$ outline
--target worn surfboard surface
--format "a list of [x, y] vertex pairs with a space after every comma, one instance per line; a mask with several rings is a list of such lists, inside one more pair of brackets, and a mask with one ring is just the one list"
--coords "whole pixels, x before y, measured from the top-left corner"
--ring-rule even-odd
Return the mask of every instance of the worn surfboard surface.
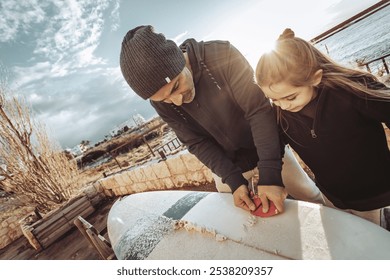
[[109, 238], [118, 259], [177, 259], [184, 260], [193, 259], [197, 260], [220, 259], [266, 259], [270, 260], [287, 259], [390, 259], [390, 233], [377, 225], [355, 216], [341, 211], [311, 203], [287, 199], [285, 203], [285, 212], [269, 218], [256, 217], [233, 205], [233, 198], [231, 194], [210, 192], [182, 191], [155, 191], [129, 195], [115, 202], [109, 213], [107, 222]]

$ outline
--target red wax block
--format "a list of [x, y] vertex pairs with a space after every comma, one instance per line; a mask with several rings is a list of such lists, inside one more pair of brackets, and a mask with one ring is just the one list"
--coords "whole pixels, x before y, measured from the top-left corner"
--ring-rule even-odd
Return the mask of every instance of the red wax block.
[[261, 207], [262, 203], [259, 197], [257, 196], [253, 196], [252, 199], [255, 204], [256, 208], [255, 210], [251, 211], [251, 214], [256, 216], [265, 217], [270, 217], [279, 214], [279, 212], [276, 207], [274, 203], [271, 201], [269, 201], [269, 209], [267, 213], [263, 213], [263, 207]]

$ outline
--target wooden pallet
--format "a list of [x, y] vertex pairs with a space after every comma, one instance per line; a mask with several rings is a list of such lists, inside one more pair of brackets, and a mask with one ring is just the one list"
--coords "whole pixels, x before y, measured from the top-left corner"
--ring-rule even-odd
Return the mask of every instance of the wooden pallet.
[[71, 200], [65, 205], [47, 215], [29, 227], [32, 235], [37, 241], [41, 248], [35, 248], [38, 249], [44, 249], [48, 247], [74, 227], [73, 221], [80, 215], [87, 217], [95, 211], [95, 209], [88, 198], [85, 196], [81, 196], [83, 197], [78, 197]]

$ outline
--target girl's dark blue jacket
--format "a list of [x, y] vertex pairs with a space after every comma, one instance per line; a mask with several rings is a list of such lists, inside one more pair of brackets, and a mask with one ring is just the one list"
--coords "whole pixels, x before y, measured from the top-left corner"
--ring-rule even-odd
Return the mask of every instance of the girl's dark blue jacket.
[[[316, 113], [314, 119], [299, 113], [293, 113], [285, 111], [281, 111], [280, 129], [282, 134], [282, 140], [291, 146], [314, 173], [318, 187], [334, 205], [342, 209], [354, 209], [360, 211], [372, 210], [390, 205], [390, 154], [384, 130], [385, 123], [389, 128], [390, 120], [390, 100], [381, 100], [359, 96], [340, 88], [319, 88], [319, 94], [313, 102], [317, 102]], [[367, 85], [374, 88], [386, 88], [383, 84], [370, 80]]]

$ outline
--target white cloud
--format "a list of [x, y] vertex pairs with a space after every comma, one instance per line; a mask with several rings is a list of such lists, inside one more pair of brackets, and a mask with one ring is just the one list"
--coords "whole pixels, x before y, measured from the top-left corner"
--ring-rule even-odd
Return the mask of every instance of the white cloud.
[[[69, 1], [53, 1], [53, 5], [57, 12], [48, 23], [48, 25], [40, 38], [37, 38], [37, 48], [34, 53], [43, 55], [47, 60], [60, 62], [70, 61], [74, 63], [66, 64], [71, 68], [73, 64], [76, 68], [80, 67], [78, 62], [85, 49], [95, 49], [99, 41], [104, 23], [103, 14], [104, 10], [108, 7], [108, 1], [99, 1], [97, 6], [94, 2], [92, 5], [84, 1], [67, 0]], [[92, 54], [83, 58], [84, 64], [88, 63], [87, 58], [91, 60], [95, 65], [96, 61]]]
[[31, 30], [31, 25], [45, 21], [45, 14], [42, 3], [38, 3], [38, 0], [23, 1], [7, 0], [2, 0], [0, 3], [0, 42], [4, 42], [16, 40], [20, 32], [28, 34]]
[[105, 24], [104, 14], [108, 8], [112, 8], [111, 21], [118, 25], [119, 17], [119, 0], [113, 3], [109, 0], [91, 1], [72, 0], [28, 1], [2, 0], [0, 6], [0, 42], [17, 41], [21, 32], [26, 35], [35, 36], [28, 41], [35, 44], [29, 60], [31, 66], [17, 67], [13, 68], [18, 86], [27, 85], [31, 82], [46, 78], [63, 77], [76, 72], [85, 71], [92, 67], [103, 65], [107, 63], [104, 59], [95, 55]]
[[16, 87], [22, 87], [29, 84], [29, 83], [38, 81], [46, 77], [48, 72], [50, 72], [52, 67], [49, 62], [45, 61], [47, 62], [40, 62], [31, 67], [14, 67], [13, 72], [17, 73], [16, 82]]
[[119, 11], [120, 5], [119, 1], [118, 1], [114, 3], [114, 7], [111, 13], [111, 21], [112, 19], [111, 31], [115, 31], [119, 29], [120, 25], [120, 16]]
[[[28, 48], [23, 49], [23, 55], [25, 59], [11, 68], [14, 82], [12, 86], [18, 93], [22, 94], [33, 107], [38, 119], [43, 120], [64, 143], [77, 143], [79, 135], [78, 130], [85, 132], [87, 138], [96, 139], [101, 131], [100, 124], [110, 127], [110, 123], [117, 123], [116, 117], [120, 123], [124, 117], [122, 113], [110, 115], [112, 111], [106, 108], [110, 97], [107, 93], [114, 88], [113, 83], [118, 82], [121, 77], [118, 67], [109, 67], [107, 61], [96, 54], [103, 32], [119, 28], [119, 0], [114, 1], [106, 0], [94, 1], [72, 0], [30, 1], [0, 0], [0, 42], [18, 45], [28, 44]], [[114, 101], [116, 107], [128, 104], [123, 95]], [[17, 51], [10, 50], [10, 55], [17, 55]], [[102, 114], [107, 116], [103, 120], [98, 121]], [[122, 84], [118, 83], [115, 88], [120, 88]], [[114, 93], [122, 90], [114, 89]]]
[[101, 65], [106, 63], [102, 58], [96, 57], [94, 56], [94, 52], [97, 46], [98, 45], [92, 45], [90, 46], [85, 48], [81, 51], [75, 56], [76, 61], [75, 62], [75, 67], [79, 68], [83, 68], [83, 67], [87, 68], [88, 66], [97, 65]]

